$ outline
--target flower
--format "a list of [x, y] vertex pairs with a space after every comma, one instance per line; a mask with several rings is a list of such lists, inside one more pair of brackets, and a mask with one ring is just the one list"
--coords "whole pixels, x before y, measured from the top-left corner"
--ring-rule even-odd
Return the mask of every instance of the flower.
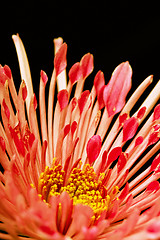
[[[45, 100], [45, 88], [49, 78], [44, 71], [40, 71], [39, 106], [40, 124], [37, 119], [37, 101], [33, 89], [29, 65], [23, 43], [18, 35], [14, 35], [13, 39], [17, 51], [22, 81], [17, 94], [10, 68], [6, 66], [0, 66], [0, 97], [1, 111], [0, 134], [0, 162], [3, 168], [0, 174], [0, 239], [24, 239], [69, 240], [124, 239], [128, 240], [135, 239], [158, 239], [160, 235], [160, 186], [158, 180], [160, 176], [160, 155], [158, 151], [160, 147], [160, 104], [156, 105], [160, 95], [160, 80], [135, 113], [131, 112], [137, 101], [152, 81], [153, 76], [147, 77], [132, 95], [125, 104], [126, 97], [131, 87], [132, 69], [128, 62], [121, 63], [114, 71], [109, 82], [105, 85], [104, 73], [100, 71], [95, 75], [94, 82], [91, 92], [87, 90], [83, 92], [84, 82], [93, 70], [93, 56], [89, 53], [83, 56], [81, 60], [72, 66], [68, 74], [70, 80], [66, 81], [66, 65], [67, 44], [60, 38], [54, 40], [55, 48], [54, 68], [50, 83], [48, 97], [48, 105], [46, 109]], [[56, 81], [58, 88], [57, 100], [54, 105]]]

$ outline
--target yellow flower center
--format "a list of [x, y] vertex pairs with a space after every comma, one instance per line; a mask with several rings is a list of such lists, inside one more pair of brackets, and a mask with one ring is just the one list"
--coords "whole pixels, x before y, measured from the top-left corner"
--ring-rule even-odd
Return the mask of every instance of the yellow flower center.
[[[66, 179], [66, 172], [62, 169], [62, 165], [58, 164], [51, 168], [46, 165], [45, 171], [41, 173], [39, 180], [38, 187], [38, 192], [40, 196], [44, 201], [48, 202], [50, 197], [55, 195], [60, 195], [65, 190], [73, 200], [73, 204], [81, 204], [90, 206], [94, 210], [95, 215], [99, 215], [103, 211], [108, 209], [109, 203], [114, 194], [112, 193], [112, 197], [107, 194], [107, 188], [103, 185], [103, 181], [105, 177], [105, 173], [101, 173], [98, 177], [97, 175], [89, 164], [86, 164], [82, 169], [78, 168], [74, 168]], [[117, 194], [117, 188], [116, 191]], [[115, 188], [114, 191], [115, 193]]]

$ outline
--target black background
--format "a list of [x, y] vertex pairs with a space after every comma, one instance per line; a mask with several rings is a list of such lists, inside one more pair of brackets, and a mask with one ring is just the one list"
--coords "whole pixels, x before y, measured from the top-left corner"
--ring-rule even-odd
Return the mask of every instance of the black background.
[[95, 69], [88, 81], [88, 86], [92, 84], [92, 80], [97, 71], [101, 69], [105, 75], [106, 83], [107, 83], [114, 68], [123, 61], [129, 60], [133, 70], [133, 89], [137, 87], [144, 78], [151, 74], [154, 74], [154, 81], [157, 82], [160, 76], [160, 48], [159, 44], [160, 40], [160, 21], [159, 6], [149, 2], [135, 4], [130, 1], [111, 1], [97, 1], [35, 1], [31, 3], [27, 1], [17, 1], [12, 4], [8, 3], [1, 4], [1, 12], [0, 62], [2, 65], [6, 64], [11, 67], [16, 84], [19, 85], [20, 79], [17, 58], [11, 35], [18, 33], [23, 41], [26, 49], [30, 64], [35, 91], [38, 91], [40, 69], [44, 69], [50, 79], [53, 68], [53, 38], [61, 36], [68, 45], [68, 52], [67, 56], [68, 64], [68, 70], [76, 62], [80, 60], [85, 53], [90, 52], [94, 55], [94, 59]]

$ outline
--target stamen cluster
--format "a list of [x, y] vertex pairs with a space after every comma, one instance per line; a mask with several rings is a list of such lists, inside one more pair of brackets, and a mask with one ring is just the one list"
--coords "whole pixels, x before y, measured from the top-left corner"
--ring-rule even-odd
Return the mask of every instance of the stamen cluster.
[[38, 189], [39, 195], [44, 201], [48, 202], [50, 197], [59, 195], [63, 192], [66, 191], [73, 200], [73, 204], [81, 204], [90, 206], [93, 210], [97, 217], [103, 211], [108, 209], [108, 206], [110, 201], [110, 197], [107, 193], [107, 188], [103, 185], [103, 181], [106, 174], [102, 173], [98, 176], [97, 176], [92, 167], [88, 164], [84, 165], [83, 169], [78, 168], [73, 168], [67, 180], [66, 179], [66, 174], [64, 170], [62, 170], [62, 165], [58, 164], [50, 168], [47, 165], [44, 172], [40, 174]]

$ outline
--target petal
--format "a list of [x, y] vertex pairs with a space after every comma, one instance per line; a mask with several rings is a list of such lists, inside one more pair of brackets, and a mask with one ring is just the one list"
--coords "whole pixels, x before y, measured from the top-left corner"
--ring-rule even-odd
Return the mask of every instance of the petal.
[[67, 50], [67, 44], [65, 43], [63, 43], [57, 52], [54, 59], [54, 66], [56, 70], [56, 76], [57, 76], [66, 68], [67, 64], [66, 58]]
[[46, 74], [42, 69], [40, 73], [41, 77], [41, 78], [44, 84], [46, 85], [46, 84], [48, 80], [47, 74]]
[[103, 96], [104, 98], [104, 102], [108, 112], [109, 117], [119, 112], [123, 107], [125, 103], [125, 99], [131, 87], [131, 82], [132, 70], [128, 62], [123, 62], [125, 63], [122, 63], [115, 69], [109, 82], [107, 86], [105, 87]]
[[117, 166], [118, 174], [119, 174], [122, 169], [123, 169], [126, 164], [127, 160], [127, 157], [125, 153], [121, 153], [121, 154], [118, 160]]
[[137, 119], [134, 117], [133, 117], [129, 118], [129, 119], [125, 121], [123, 128], [123, 142], [124, 142], [132, 138], [135, 134], [137, 130], [139, 125]]
[[67, 106], [68, 102], [68, 93], [66, 89], [62, 89], [64, 90], [59, 91], [57, 96], [61, 111]]
[[145, 106], [143, 107], [139, 110], [137, 114], [137, 118], [142, 119], [146, 111], [146, 107]]
[[150, 172], [153, 171], [155, 171], [158, 166], [159, 164], [160, 166], [160, 154], [158, 154], [154, 159], [152, 163], [150, 168]]
[[72, 85], [78, 81], [82, 76], [82, 71], [81, 70], [80, 63], [78, 62], [74, 64], [71, 68], [69, 72], [69, 78], [71, 82]]
[[107, 165], [108, 166], [119, 157], [122, 151], [122, 148], [120, 147], [116, 147], [112, 149], [108, 156]]
[[89, 53], [85, 54], [82, 58], [80, 62], [82, 74], [84, 79], [90, 75], [93, 70], [93, 55]]
[[87, 144], [86, 151], [87, 149], [87, 156], [89, 160], [89, 163], [92, 164], [97, 158], [100, 152], [102, 143], [101, 140], [100, 136], [98, 135], [93, 135], [95, 136], [91, 137]]
[[96, 90], [97, 96], [101, 88], [105, 85], [105, 81], [103, 72], [102, 71], [98, 71], [94, 79], [94, 86]]
[[78, 104], [80, 111], [80, 115], [83, 111], [84, 107], [86, 103], [90, 93], [89, 90], [87, 90], [83, 92], [78, 100]]
[[154, 110], [153, 121], [156, 120], [160, 119], [160, 104], [158, 104], [155, 108]]

